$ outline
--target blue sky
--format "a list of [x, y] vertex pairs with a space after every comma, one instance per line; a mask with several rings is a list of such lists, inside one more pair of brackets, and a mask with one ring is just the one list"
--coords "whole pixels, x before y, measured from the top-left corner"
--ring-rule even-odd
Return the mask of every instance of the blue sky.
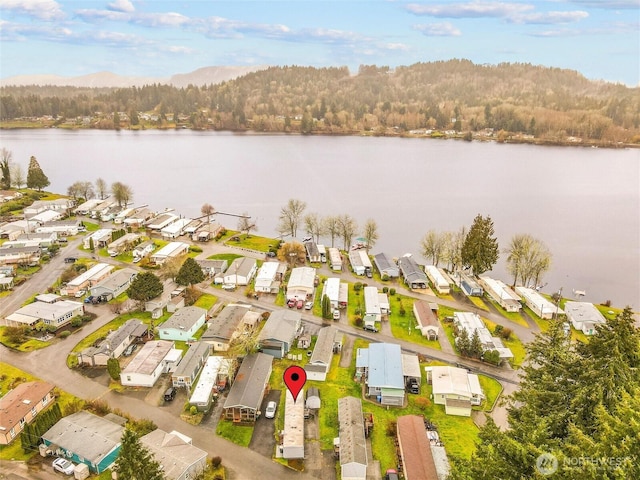
[[91, 1], [31, 0], [0, 0], [0, 78], [29, 74], [51, 74], [74, 76], [104, 71], [130, 76], [168, 77], [176, 73], [186, 73], [201, 67], [219, 65], [277, 65], [348, 66], [354, 73], [361, 64], [394, 66], [464, 57], [476, 63], [522, 62], [577, 70], [587, 77], [638, 86], [640, 82], [640, 0], [545, 0], [523, 1], [476, 0], [470, 1], [363, 1], [336, 0], [332, 1], [227, 1], [205, 0], [196, 1], [120, 0]]

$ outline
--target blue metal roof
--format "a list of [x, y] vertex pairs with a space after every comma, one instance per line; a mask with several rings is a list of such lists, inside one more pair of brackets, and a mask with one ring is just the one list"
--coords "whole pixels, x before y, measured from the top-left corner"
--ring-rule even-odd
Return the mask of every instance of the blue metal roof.
[[374, 343], [369, 345], [368, 385], [371, 387], [395, 388], [404, 389], [404, 380], [402, 366], [402, 356], [400, 346], [396, 344], [382, 343]]

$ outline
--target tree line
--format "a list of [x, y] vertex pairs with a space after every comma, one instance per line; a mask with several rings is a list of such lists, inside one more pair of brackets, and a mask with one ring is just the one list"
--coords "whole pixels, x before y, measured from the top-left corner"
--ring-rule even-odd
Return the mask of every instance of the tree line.
[[[140, 87], [105, 89], [79, 89], [72, 87], [3, 87], [0, 91], [0, 120], [51, 116], [59, 122], [104, 113], [91, 122], [93, 128], [140, 128], [144, 126], [171, 127], [180, 124], [198, 129], [241, 130], [249, 129], [269, 132], [336, 133], [345, 134], [368, 131], [383, 135], [390, 129], [400, 132], [422, 129], [448, 129], [471, 132], [489, 128], [499, 132], [525, 134], [548, 140], [563, 140], [570, 135], [601, 142], [640, 142], [640, 89], [612, 83], [591, 81], [574, 71], [515, 63], [507, 63], [491, 66], [474, 64], [466, 59], [416, 64], [391, 70], [387, 67], [361, 65], [357, 75], [351, 75], [346, 67], [320, 68], [292, 66], [271, 68], [216, 85], [177, 87], [156, 84]], [[141, 112], [157, 115], [152, 123], [139, 117]]]

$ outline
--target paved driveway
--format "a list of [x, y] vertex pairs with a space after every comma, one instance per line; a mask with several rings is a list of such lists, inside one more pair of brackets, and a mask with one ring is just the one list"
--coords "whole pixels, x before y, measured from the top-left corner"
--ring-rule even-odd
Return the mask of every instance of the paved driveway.
[[[275, 419], [268, 419], [263, 415], [256, 421], [249, 449], [250, 449], [270, 459], [273, 457], [276, 448], [275, 433]], [[282, 390], [272, 390], [265, 396], [260, 410], [264, 412], [269, 401], [274, 401], [279, 405]], [[283, 413], [279, 408], [275, 415], [280, 417]]]

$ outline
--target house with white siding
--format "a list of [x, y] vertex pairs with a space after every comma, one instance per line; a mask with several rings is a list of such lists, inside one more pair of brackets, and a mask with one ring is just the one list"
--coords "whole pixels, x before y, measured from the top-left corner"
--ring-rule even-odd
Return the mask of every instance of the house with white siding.
[[480, 276], [479, 281], [486, 293], [504, 309], [508, 312], [517, 312], [521, 310], [520, 297], [509, 287], [501, 281], [487, 276]]
[[229, 267], [223, 275], [223, 284], [229, 286], [246, 286], [250, 284], [257, 271], [257, 263], [255, 259], [246, 257], [240, 257], [233, 260], [233, 261]]
[[356, 367], [356, 376], [364, 379], [367, 395], [378, 401], [381, 405], [388, 405], [403, 406], [405, 398], [405, 386], [401, 348], [398, 344], [380, 343], [371, 343], [368, 348], [357, 348]]
[[104, 263], [98, 263], [73, 279], [67, 283], [67, 285], [61, 289], [61, 294], [72, 296], [81, 291], [81, 290], [85, 290], [97, 284], [107, 278], [114, 271], [114, 266]]
[[286, 271], [286, 265], [279, 262], [264, 262], [257, 273], [254, 284], [254, 291], [262, 293], [276, 293], [279, 291], [282, 280]]
[[527, 306], [538, 316], [543, 319], [551, 319], [556, 315], [565, 315], [565, 312], [556, 305], [548, 300], [537, 291], [528, 287], [518, 286], [515, 290], [518, 295], [522, 298]]
[[406, 285], [411, 289], [427, 289], [428, 280], [426, 275], [422, 269], [414, 259], [410, 255], [406, 255], [399, 258], [398, 265], [400, 272]]
[[211, 345], [204, 342], [194, 342], [189, 347], [177, 368], [171, 373], [172, 385], [177, 388], [181, 387], [185, 387], [190, 390], [195, 380], [202, 370], [210, 355], [211, 351]]
[[26, 305], [18, 309], [12, 314], [6, 316], [5, 321], [6, 325], [11, 326], [35, 326], [39, 321], [57, 329], [71, 322], [73, 318], [84, 314], [84, 307], [82, 303], [68, 300], [64, 300], [53, 303], [46, 303], [37, 301]]
[[141, 445], [150, 452], [154, 460], [159, 462], [163, 476], [167, 480], [188, 480], [196, 478], [207, 468], [207, 452], [193, 445], [192, 440], [188, 437], [175, 431], [168, 433], [160, 429], [156, 429], [143, 436], [139, 440]]
[[439, 268], [433, 265], [425, 265], [425, 271], [434, 288], [438, 293], [443, 294], [449, 294], [450, 290], [450, 286], [449, 282], [442, 273]]
[[338, 399], [339, 447], [339, 457], [341, 477], [342, 480], [366, 480], [368, 460], [364, 421], [362, 406], [362, 401], [358, 398], [349, 396]]
[[191, 392], [191, 396], [189, 400], [189, 404], [196, 407], [198, 411], [205, 412], [209, 410], [212, 405], [214, 396], [220, 391], [224, 389], [228, 381], [231, 368], [231, 360], [221, 356], [209, 356], [206, 361], [203, 367], [197, 383]]
[[174, 349], [174, 341], [156, 340], [145, 343], [128, 365], [120, 372], [120, 379], [123, 386], [153, 387], [161, 375], [168, 372], [172, 365], [177, 364], [182, 355], [182, 351]]
[[181, 242], [170, 242], [159, 250], [152, 254], [150, 258], [151, 263], [155, 264], [160, 265], [164, 264], [167, 260], [181, 256], [187, 254], [189, 250], [189, 244]]
[[341, 351], [344, 334], [332, 326], [320, 328], [314, 348], [308, 363], [304, 367], [308, 380], [325, 381], [328, 373], [330, 369], [333, 356]]
[[184, 234], [184, 230], [192, 221], [192, 219], [186, 218], [180, 218], [166, 226], [161, 229], [161, 234], [163, 238], [174, 239]]
[[314, 284], [316, 273], [316, 269], [311, 267], [298, 267], [292, 269], [287, 285], [286, 300], [295, 299], [300, 299], [305, 300], [313, 295], [315, 288]]
[[592, 303], [586, 302], [567, 301], [564, 306], [564, 310], [568, 320], [569, 320], [574, 328], [581, 331], [586, 335], [592, 335], [596, 333], [596, 327], [597, 325], [606, 323], [606, 319]]
[[470, 340], [473, 336], [475, 332], [477, 332], [484, 351], [489, 351], [494, 350], [498, 351], [500, 360], [513, 358], [513, 354], [509, 348], [504, 346], [500, 338], [492, 336], [483, 321], [477, 314], [468, 312], [454, 312], [454, 324], [458, 332], [465, 329]]
[[427, 375], [427, 383], [432, 385], [433, 400], [436, 405], [445, 405], [445, 413], [449, 415], [467, 416], [471, 416], [472, 406], [480, 405], [485, 396], [481, 388], [478, 376], [469, 372], [465, 369], [449, 366], [430, 366], [425, 368]]

